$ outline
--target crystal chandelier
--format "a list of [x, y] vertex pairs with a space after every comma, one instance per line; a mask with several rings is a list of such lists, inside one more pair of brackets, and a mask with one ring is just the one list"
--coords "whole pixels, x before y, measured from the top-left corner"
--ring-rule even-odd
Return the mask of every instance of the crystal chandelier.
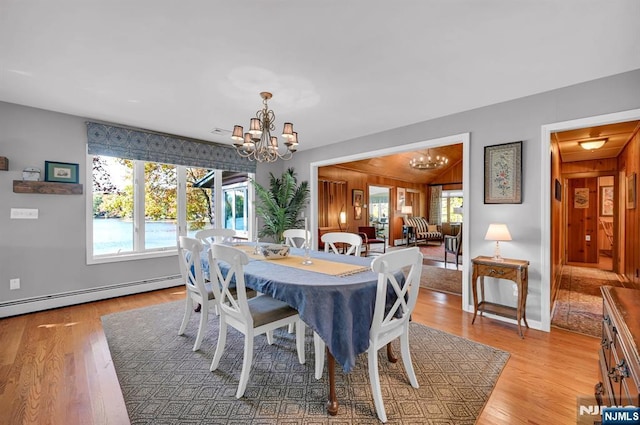
[[267, 101], [272, 98], [272, 94], [268, 92], [261, 92], [260, 95], [263, 100], [263, 109], [256, 112], [256, 118], [251, 118], [249, 131], [243, 134], [243, 126], [235, 125], [231, 138], [234, 140], [234, 145], [237, 151], [240, 156], [261, 162], [273, 162], [279, 159], [287, 160], [291, 159], [298, 146], [297, 133], [293, 131], [293, 123], [284, 123], [282, 135], [285, 140], [286, 151], [280, 154], [277, 137], [271, 135], [271, 131], [275, 131], [275, 115], [273, 110], [268, 109]]
[[448, 163], [448, 158], [442, 155], [438, 155], [433, 158], [428, 151], [427, 156], [422, 156], [412, 158], [409, 162], [410, 167], [415, 169], [424, 170], [435, 169], [443, 167]]

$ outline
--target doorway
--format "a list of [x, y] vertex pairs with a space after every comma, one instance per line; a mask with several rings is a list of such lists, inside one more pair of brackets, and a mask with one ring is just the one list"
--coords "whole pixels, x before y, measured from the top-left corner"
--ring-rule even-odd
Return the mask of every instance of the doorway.
[[368, 188], [368, 197], [369, 201], [368, 208], [368, 220], [369, 226], [374, 226], [378, 237], [384, 237], [387, 241], [389, 236], [390, 198], [390, 188], [386, 187], [369, 185]]

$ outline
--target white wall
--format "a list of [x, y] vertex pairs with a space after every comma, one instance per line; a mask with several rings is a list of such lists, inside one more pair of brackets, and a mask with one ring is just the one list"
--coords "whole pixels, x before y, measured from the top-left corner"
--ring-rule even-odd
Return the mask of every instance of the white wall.
[[[287, 167], [294, 167], [300, 180], [309, 180], [310, 163], [323, 160], [469, 132], [471, 136], [469, 199], [464, 200], [470, 211], [465, 224], [470, 241], [469, 258], [492, 253], [492, 244], [483, 240], [487, 224], [498, 221], [508, 223], [514, 241], [501, 244], [504, 257], [530, 259], [530, 291], [527, 314], [534, 321], [540, 319], [541, 259], [541, 180], [540, 129], [542, 125], [571, 119], [615, 112], [640, 107], [640, 70], [433, 120], [308, 151], [298, 152], [293, 160], [265, 166], [258, 165], [257, 181], [268, 185], [268, 171], [277, 175]], [[83, 118], [0, 102], [0, 156], [9, 157], [10, 171], [0, 171], [0, 317], [16, 312], [4, 306], [7, 302], [165, 277], [179, 274], [176, 256], [87, 266], [85, 259], [85, 197], [91, 189], [84, 180], [86, 165], [86, 131]], [[483, 205], [483, 146], [511, 142], [523, 139], [523, 203], [518, 205]], [[37, 195], [12, 193], [12, 180], [21, 178], [21, 169], [32, 166], [43, 169], [45, 160], [79, 163], [81, 181], [85, 186], [83, 195]], [[10, 220], [10, 207], [39, 208], [39, 220]], [[21, 278], [22, 289], [9, 291], [9, 278]], [[106, 297], [150, 287], [142, 285], [137, 289], [131, 288], [103, 293]], [[492, 295], [512, 302], [510, 287]], [[25, 307], [34, 310], [46, 305], [33, 303]], [[62, 298], [60, 304], [72, 301]]]

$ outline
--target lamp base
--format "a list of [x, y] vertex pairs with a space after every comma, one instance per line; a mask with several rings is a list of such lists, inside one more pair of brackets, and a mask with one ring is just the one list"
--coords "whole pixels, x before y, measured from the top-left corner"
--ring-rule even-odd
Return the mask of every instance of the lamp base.
[[504, 262], [504, 258], [503, 258], [500, 256], [493, 256], [491, 259], [492, 261], [497, 262]]

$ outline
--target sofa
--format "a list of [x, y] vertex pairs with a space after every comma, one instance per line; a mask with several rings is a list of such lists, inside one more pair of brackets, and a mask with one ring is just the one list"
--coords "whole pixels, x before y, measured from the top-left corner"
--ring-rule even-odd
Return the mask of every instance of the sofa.
[[422, 242], [428, 243], [433, 241], [442, 244], [444, 239], [441, 227], [440, 225], [430, 225], [425, 217], [405, 217], [404, 222], [405, 226], [409, 226], [413, 228], [413, 234], [416, 244]]

